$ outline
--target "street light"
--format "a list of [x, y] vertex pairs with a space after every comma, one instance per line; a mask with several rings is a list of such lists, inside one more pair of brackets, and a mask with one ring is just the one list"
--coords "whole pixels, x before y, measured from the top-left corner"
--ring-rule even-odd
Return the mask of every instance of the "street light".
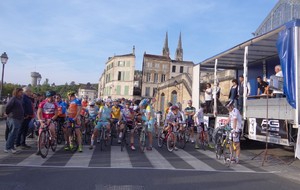
[[1, 56], [1, 62], [3, 66], [2, 69], [2, 77], [1, 81], [0, 96], [0, 101], [2, 101], [2, 93], [3, 85], [4, 71], [5, 64], [7, 63], [8, 57], [5, 51]]

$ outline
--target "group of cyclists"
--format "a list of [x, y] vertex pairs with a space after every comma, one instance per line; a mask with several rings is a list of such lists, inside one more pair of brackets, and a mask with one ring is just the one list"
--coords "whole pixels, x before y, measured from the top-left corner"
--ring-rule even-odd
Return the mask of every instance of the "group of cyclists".
[[[199, 149], [199, 134], [204, 132], [204, 139], [207, 146], [211, 146], [208, 142], [208, 128], [204, 123], [205, 104], [201, 104], [198, 110], [193, 106], [191, 99], [187, 103], [187, 107], [183, 110], [181, 103], [173, 104], [169, 102], [164, 114], [161, 112], [155, 112], [154, 107], [155, 99], [143, 99], [138, 103], [133, 101], [122, 99], [107, 99], [103, 100], [97, 99], [94, 101], [88, 101], [86, 97], [81, 100], [77, 98], [75, 92], [68, 92], [68, 103], [62, 100], [61, 95], [51, 91], [46, 91], [46, 99], [39, 104], [37, 114], [37, 118], [40, 122], [42, 127], [48, 125], [54, 142], [57, 137], [55, 125], [61, 125], [64, 135], [66, 151], [72, 149], [72, 145], [70, 137], [71, 128], [70, 121], [75, 122], [75, 130], [79, 147], [77, 151], [82, 152], [82, 136], [86, 131], [87, 123], [91, 120], [96, 122], [92, 132], [89, 149], [94, 149], [101, 127], [106, 130], [108, 135], [107, 138], [110, 138], [110, 132], [114, 126], [117, 133], [118, 143], [121, 143], [121, 138], [123, 134], [128, 132], [130, 137], [130, 143], [129, 145], [131, 150], [136, 150], [134, 141], [135, 137], [135, 127], [136, 123], [141, 123], [146, 126], [148, 142], [147, 150], [151, 151], [153, 146], [153, 135], [159, 138], [158, 134], [165, 136], [169, 130], [175, 131], [188, 130], [191, 143], [194, 143], [195, 149]], [[238, 162], [240, 151], [239, 143], [241, 128], [241, 115], [231, 102], [226, 106], [230, 112], [227, 123], [231, 125], [234, 136], [233, 141], [236, 147], [235, 160]], [[175, 144], [174, 150], [178, 150]], [[61, 124], [67, 123], [66, 126]], [[164, 116], [164, 121], [161, 120]], [[159, 133], [160, 129], [163, 132]]]

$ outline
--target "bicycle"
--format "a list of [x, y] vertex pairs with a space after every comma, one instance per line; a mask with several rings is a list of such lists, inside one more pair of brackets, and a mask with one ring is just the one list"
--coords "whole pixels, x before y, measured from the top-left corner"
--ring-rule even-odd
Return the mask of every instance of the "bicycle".
[[127, 124], [128, 126], [128, 122], [125, 122], [125, 124], [124, 129], [120, 132], [122, 132], [121, 143], [121, 150], [122, 152], [125, 146], [126, 145], [127, 145], [126, 137], [128, 132], [127, 129], [128, 129]]
[[[56, 141], [52, 136], [49, 127], [51, 123], [55, 123], [51, 121], [49, 124], [40, 127], [40, 132], [38, 138], [38, 153], [42, 158], [46, 158], [48, 154], [49, 150], [50, 146], [52, 150], [54, 152], [56, 151], [57, 145]], [[46, 123], [46, 121], [42, 121], [45, 123]]]
[[164, 131], [162, 129], [159, 133], [158, 140], [158, 147], [160, 147], [160, 149], [163, 145], [164, 144], [168, 145], [167, 146], [168, 151], [171, 152], [175, 149], [175, 144], [176, 136], [175, 132], [171, 131], [173, 130], [173, 127], [170, 127], [168, 130], [166, 135], [164, 135]]
[[200, 146], [201, 146], [204, 151], [206, 150], [206, 146], [208, 146], [208, 139], [206, 139], [205, 128], [204, 124], [199, 125], [201, 126], [197, 126], [197, 133], [199, 133]]
[[96, 119], [92, 118], [89, 118], [88, 121], [87, 125], [85, 129], [84, 138], [83, 136], [83, 141], [85, 144], [89, 144], [90, 143], [94, 128], [95, 128], [97, 122]]
[[184, 149], [187, 142], [186, 137], [187, 137], [186, 133], [187, 129], [186, 128], [186, 124], [184, 123], [182, 123], [182, 130], [179, 130], [177, 133], [177, 140], [178, 146], [182, 149]]
[[70, 127], [71, 125], [71, 131], [69, 139], [70, 139], [71, 136], [71, 141], [68, 143], [70, 143], [69, 147], [71, 152], [73, 153], [77, 151], [79, 147], [78, 141], [77, 138], [75, 124], [75, 120], [71, 118], [68, 118], [67, 123], [68, 121], [70, 125], [71, 123]]
[[146, 145], [146, 137], [148, 132], [148, 128], [146, 124], [139, 124], [137, 128], [139, 140], [139, 146], [142, 153], [145, 151]]
[[108, 137], [106, 125], [102, 125], [100, 128], [99, 133], [99, 138], [100, 142], [99, 143], [101, 151], [105, 150], [104, 149], [104, 145], [106, 147], [108, 144]]
[[65, 118], [58, 118], [56, 124], [57, 122], [56, 128], [57, 140], [57, 144], [61, 144], [64, 140], [65, 142], [63, 128], [65, 125]]
[[232, 157], [231, 148], [235, 149], [235, 148], [232, 142], [232, 135], [231, 130], [233, 129], [228, 126], [225, 127], [218, 130], [222, 130], [222, 135], [220, 135], [217, 137], [216, 146], [216, 158], [220, 160], [223, 157], [225, 165], [228, 167], [230, 166]]

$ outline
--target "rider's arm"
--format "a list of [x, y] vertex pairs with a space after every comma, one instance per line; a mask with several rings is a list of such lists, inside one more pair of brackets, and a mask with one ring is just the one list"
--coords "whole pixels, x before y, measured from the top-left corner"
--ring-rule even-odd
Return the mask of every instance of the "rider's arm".
[[55, 111], [55, 115], [50, 119], [55, 120], [56, 120], [58, 116], [58, 110], [56, 106]]

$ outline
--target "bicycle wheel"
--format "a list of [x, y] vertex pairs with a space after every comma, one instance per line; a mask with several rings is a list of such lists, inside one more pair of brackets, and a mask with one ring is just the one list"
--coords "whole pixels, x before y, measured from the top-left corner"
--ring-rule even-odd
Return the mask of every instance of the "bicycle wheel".
[[216, 156], [216, 157], [219, 161], [221, 158], [223, 153], [222, 140], [221, 136], [220, 136], [217, 138], [215, 150]]
[[206, 150], [204, 136], [204, 132], [203, 130], [200, 134], [200, 142], [201, 146], [204, 151]]
[[85, 144], [89, 144], [89, 143], [91, 139], [91, 127], [92, 129], [91, 123], [89, 123], [86, 128], [85, 130], [84, 139], [85, 140], [83, 140]]
[[223, 155], [224, 155], [224, 164], [228, 167], [230, 167], [231, 161], [231, 155], [228, 144], [225, 144]]
[[47, 134], [45, 130], [43, 130], [38, 137], [38, 150], [42, 158], [46, 158], [47, 154], [48, 156], [49, 146], [49, 139]]
[[185, 134], [185, 143], [188, 143], [190, 140], [190, 133], [188, 129], [188, 127], [185, 131], [184, 136]]
[[77, 139], [77, 135], [76, 134], [75, 129], [73, 129], [72, 134], [72, 139], [70, 143], [72, 144], [71, 152], [73, 153], [77, 151], [79, 146]]
[[121, 139], [121, 150], [122, 152], [126, 144], [126, 135], [127, 131], [126, 126], [123, 130], [122, 136]]
[[162, 137], [163, 131], [164, 130], [160, 130], [158, 134], [158, 147], [160, 147], [160, 149], [163, 145], [164, 138]]
[[167, 140], [167, 147], [168, 151], [172, 152], [174, 150], [175, 144], [175, 138], [176, 138], [174, 133], [172, 132], [168, 135]]
[[105, 141], [104, 143], [105, 139], [105, 131], [103, 127], [100, 129], [100, 143], [99, 141], [100, 147], [101, 152], [104, 148], [104, 145]]
[[139, 143], [141, 152], [144, 152], [145, 151], [146, 141], [145, 143], [146, 137], [146, 135], [145, 130], [142, 130], [140, 135], [140, 139]]
[[178, 139], [178, 144], [181, 149], [184, 149], [186, 144], [186, 137], [184, 131], [180, 131], [182, 132], [179, 132], [177, 136], [178, 136], [177, 141]]

